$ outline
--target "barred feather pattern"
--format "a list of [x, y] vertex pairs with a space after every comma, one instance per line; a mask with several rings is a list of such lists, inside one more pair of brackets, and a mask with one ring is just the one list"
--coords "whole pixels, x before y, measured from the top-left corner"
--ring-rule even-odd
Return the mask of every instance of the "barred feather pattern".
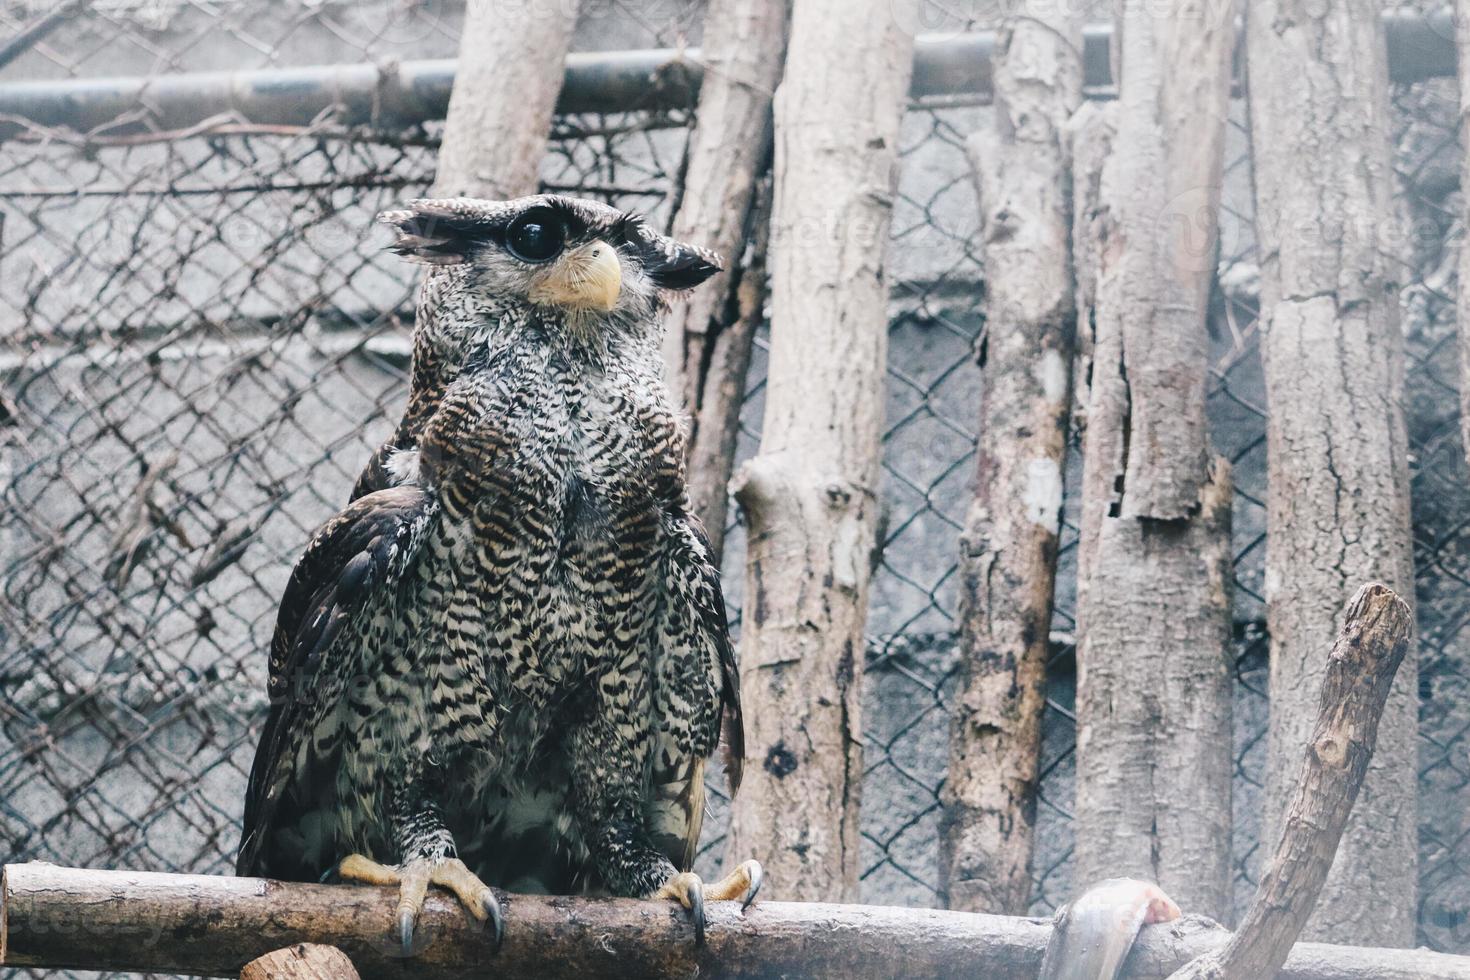
[[[421, 292], [411, 395], [403, 421], [360, 478], [350, 505], [316, 534], [288, 584], [271, 658], [272, 710], [252, 772], [239, 871], [311, 881], [354, 851], [387, 863], [457, 854], [488, 883], [523, 891], [648, 895], [692, 861], [702, 822], [704, 764], [719, 742], [722, 719], [738, 756], [738, 683], [716, 568], [684, 490], [684, 427], [663, 386], [657, 320], [664, 288], [686, 288], [712, 256], [657, 236], [632, 217], [590, 202], [544, 196], [515, 202], [423, 202], [385, 217], [411, 249], [432, 249], [431, 268]], [[526, 302], [527, 271], [496, 243], [500, 227], [522, 209], [549, 205], [565, 210], [572, 234], [614, 243], [624, 268], [622, 295], [615, 310], [596, 315]]]

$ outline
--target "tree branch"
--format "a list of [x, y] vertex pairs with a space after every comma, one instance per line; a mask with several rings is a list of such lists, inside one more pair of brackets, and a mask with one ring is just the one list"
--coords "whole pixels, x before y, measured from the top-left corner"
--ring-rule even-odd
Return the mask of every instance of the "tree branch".
[[1308, 744], [1277, 848], [1242, 924], [1228, 944], [1175, 973], [1171, 980], [1244, 980], [1275, 975], [1316, 905], [1373, 753], [1379, 723], [1396, 673], [1407, 652], [1413, 617], [1408, 605], [1388, 587], [1372, 582], [1359, 589], [1344, 609], [1344, 622], [1328, 659], [1315, 729]]

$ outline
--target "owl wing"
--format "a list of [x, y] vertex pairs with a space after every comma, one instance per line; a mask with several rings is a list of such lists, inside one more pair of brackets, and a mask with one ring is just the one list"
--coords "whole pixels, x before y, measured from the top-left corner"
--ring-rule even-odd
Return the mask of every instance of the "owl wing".
[[723, 728], [727, 777], [732, 795], [739, 787], [744, 750], [738, 671], [719, 578], [702, 524], [692, 515], [677, 516], [663, 572], [663, 601], [659, 613], [659, 646], [653, 703], [655, 714], [649, 828], [664, 853], [682, 870], [691, 867], [698, 844], [704, 812], [704, 760], [717, 748]]
[[[414, 560], [439, 510], [435, 499], [422, 487], [407, 485], [374, 491], [356, 500], [317, 531], [291, 574], [281, 603], [270, 653], [268, 688], [272, 706], [261, 736], [247, 786], [242, 840], [237, 859], [237, 874], [293, 876], [290, 864], [270, 853], [275, 829], [299, 824], [301, 803], [289, 791], [315, 722], [339, 703], [363, 653], [364, 627], [376, 612], [388, 605], [403, 575]], [[330, 760], [308, 760], [326, 772]]]
[[702, 523], [691, 517], [692, 532], [696, 537], [704, 557], [701, 574], [704, 585], [702, 592], [706, 604], [700, 605], [699, 618], [707, 632], [714, 640], [718, 653], [721, 681], [721, 725], [725, 750], [725, 767], [731, 796], [738, 792], [742, 776], [745, 753], [743, 719], [740, 698], [740, 677], [733, 644], [730, 637], [725, 603], [718, 568], [713, 564], [711, 547]]

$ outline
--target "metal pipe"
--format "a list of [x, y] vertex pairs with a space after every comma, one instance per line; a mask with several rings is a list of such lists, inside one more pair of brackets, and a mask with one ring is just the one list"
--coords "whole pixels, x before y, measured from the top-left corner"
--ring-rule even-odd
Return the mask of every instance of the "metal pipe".
[[[400, 127], [444, 117], [456, 69], [453, 58], [396, 63], [343, 65], [8, 83], [0, 84], [0, 114], [44, 126], [118, 134], [150, 128], [181, 130], [227, 112], [253, 124], [308, 125], [329, 111], [337, 124]], [[616, 52], [574, 53], [568, 57], [559, 113], [683, 109], [695, 105], [702, 69], [699, 50], [650, 49]], [[995, 41], [993, 31], [923, 36], [917, 40], [911, 96], [916, 99], [964, 97], [985, 103], [991, 96], [990, 59]], [[1384, 16], [1391, 78], [1398, 83], [1454, 74], [1456, 61], [1451, 15], [1391, 13]], [[1111, 25], [1097, 25], [1086, 30], [1084, 49], [1085, 82], [1093, 96], [1103, 94], [1112, 83], [1110, 61]], [[17, 125], [0, 128], [0, 138], [16, 133]]]

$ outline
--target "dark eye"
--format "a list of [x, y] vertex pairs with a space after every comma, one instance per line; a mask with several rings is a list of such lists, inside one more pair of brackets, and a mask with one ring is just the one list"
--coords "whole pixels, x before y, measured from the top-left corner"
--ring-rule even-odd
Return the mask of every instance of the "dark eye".
[[534, 208], [516, 218], [508, 228], [506, 236], [506, 247], [513, 256], [528, 263], [540, 263], [548, 261], [561, 252], [565, 239], [565, 227], [559, 216], [550, 208]]

